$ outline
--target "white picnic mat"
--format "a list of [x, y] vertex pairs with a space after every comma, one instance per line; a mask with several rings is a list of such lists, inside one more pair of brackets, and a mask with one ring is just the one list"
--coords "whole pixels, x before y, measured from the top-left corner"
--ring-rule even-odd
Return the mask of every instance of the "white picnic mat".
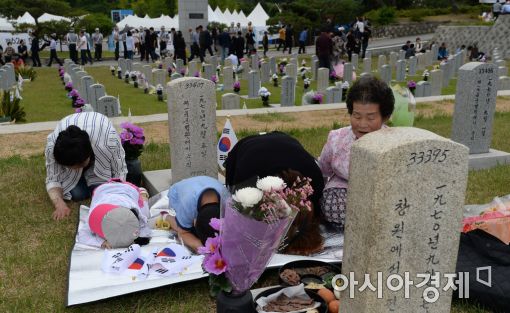
[[[203, 272], [200, 263], [195, 263], [182, 273], [167, 277], [151, 276], [147, 278], [131, 277], [127, 275], [104, 273], [101, 269], [101, 262], [106, 251], [78, 243], [75, 243], [71, 253], [68, 282], [67, 306], [76, 305], [95, 301], [144, 290], [175, 284], [207, 277]], [[343, 235], [325, 234], [325, 247], [335, 245], [334, 249], [328, 248], [321, 254], [311, 257], [277, 254], [273, 258], [267, 268], [279, 267], [291, 261], [310, 259], [324, 261], [330, 263], [337, 263], [341, 261], [343, 241]], [[177, 243], [169, 231], [153, 230], [152, 238], [150, 244], [142, 247], [142, 253], [149, 253], [156, 248], [162, 248], [173, 243]], [[80, 210], [80, 218], [79, 227], [87, 226], [85, 221], [88, 214], [88, 207], [82, 206]]]

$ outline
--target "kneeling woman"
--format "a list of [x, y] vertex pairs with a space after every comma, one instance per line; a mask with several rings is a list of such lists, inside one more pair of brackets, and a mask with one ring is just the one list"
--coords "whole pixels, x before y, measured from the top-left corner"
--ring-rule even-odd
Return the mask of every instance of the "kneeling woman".
[[320, 251], [323, 244], [323, 240], [320, 234], [319, 223], [320, 201], [324, 184], [320, 169], [312, 155], [309, 154], [297, 140], [284, 133], [278, 132], [274, 132], [266, 134], [250, 136], [242, 139], [237, 143], [229, 154], [225, 163], [226, 173], [226, 184], [229, 189], [237, 189], [249, 186], [255, 186], [257, 178], [268, 176], [280, 176], [288, 186], [292, 186], [298, 177], [307, 177], [311, 179], [311, 184], [314, 191], [310, 198], [314, 209], [309, 212], [300, 212], [297, 216], [287, 235], [284, 253], [307, 255]]

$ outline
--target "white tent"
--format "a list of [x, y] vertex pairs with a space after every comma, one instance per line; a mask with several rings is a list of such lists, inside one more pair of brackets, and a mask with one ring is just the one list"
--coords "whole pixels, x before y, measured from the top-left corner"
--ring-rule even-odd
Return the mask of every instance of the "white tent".
[[222, 20], [216, 15], [215, 10], [214, 12], [210, 6], [208, 6], [208, 21], [211, 22], [222, 22]]
[[228, 7], [223, 13], [223, 18], [225, 22], [229, 25], [230, 25], [230, 22], [234, 21], [232, 14], [229, 10]]
[[260, 4], [259, 2], [252, 12], [248, 15], [247, 19], [252, 22], [253, 26], [266, 26], [266, 22], [269, 18], [269, 16], [265, 11]]
[[47, 22], [52, 21], [64, 21], [71, 22], [71, 19], [61, 16], [54, 15], [46, 13], [45, 13], [42, 15], [37, 19], [39, 23]]
[[35, 25], [35, 20], [31, 14], [27, 12], [25, 12], [23, 16], [19, 17], [18, 18], [16, 21], [17, 24], [28, 24]]
[[15, 30], [13, 26], [6, 18], [1, 18], [0, 16], [0, 31], [4, 31], [8, 32], [13, 31]]
[[222, 12], [219, 8], [220, 7], [216, 7], [216, 10], [215, 8], [214, 13], [219, 20], [219, 21], [227, 24], [230, 25], [230, 23], [225, 23], [228, 21], [226, 21]]

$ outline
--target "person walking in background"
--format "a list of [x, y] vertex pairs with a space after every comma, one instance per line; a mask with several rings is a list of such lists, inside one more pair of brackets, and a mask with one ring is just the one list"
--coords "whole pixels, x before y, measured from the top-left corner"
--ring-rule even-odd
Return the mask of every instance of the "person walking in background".
[[210, 32], [205, 28], [201, 25], [199, 27], [199, 38], [200, 56], [201, 62], [204, 62], [204, 59], [206, 55], [206, 51], [210, 51], [209, 52], [212, 57], [214, 55], [212, 49], [212, 38]]
[[81, 31], [80, 32], [80, 39], [78, 44], [78, 48], [80, 51], [81, 65], [85, 65], [87, 62], [87, 57], [86, 53], [87, 47], [87, 40], [83, 30]]
[[369, 26], [365, 26], [364, 29], [364, 31], [361, 38], [362, 46], [362, 59], [364, 59], [368, 45], [369, 40], [371, 36], [371, 30]]
[[294, 39], [294, 32], [290, 23], [286, 26], [285, 33], [285, 46], [283, 50], [284, 53], [288, 47], [289, 53], [290, 54], [292, 54], [291, 50], [292, 50], [293, 43]]
[[65, 38], [67, 42], [69, 50], [69, 58], [76, 64], [78, 64], [78, 59], [77, 46], [79, 39], [73, 28], [71, 28]]
[[56, 39], [57, 39], [56, 35], [54, 32], [52, 35], [51, 33], [50, 48], [50, 58], [49, 62], [47, 66], [49, 67], [52, 65], [52, 61], [54, 60], [61, 66], [63, 65], [60, 59], [58, 58], [56, 49], [57, 47]]
[[352, 30], [349, 30], [347, 35], [347, 39], [346, 48], [348, 56], [348, 61], [351, 62], [352, 54], [354, 50], [356, 47], [356, 40], [355, 35], [354, 35]]
[[305, 47], [308, 34], [308, 27], [305, 27], [301, 32], [299, 36], [299, 45], [298, 54], [304, 53], [303, 54], [307, 53], [306, 52], [306, 48]]
[[255, 43], [255, 35], [252, 30], [248, 30], [245, 37], [246, 37], [246, 52], [249, 56], [250, 55], [256, 52]]
[[[156, 33], [155, 32], [153, 27], [150, 27], [148, 31], [147, 33], [146, 31], [146, 49], [148, 54], [150, 55], [152, 62], [155, 62], [158, 58], [155, 51], [158, 46], [158, 38]], [[148, 55], [146, 59], [148, 63]]]
[[234, 53], [237, 57], [239, 61], [240, 60], [244, 57], [244, 51], [245, 41], [242, 35], [242, 31], [238, 31], [237, 36], [234, 40], [233, 45], [234, 49], [233, 50]]
[[497, 19], [501, 13], [502, 5], [499, 0], [495, 0], [497, 1], [493, 4], [493, 12], [494, 20], [498, 20]]
[[175, 50], [174, 61], [178, 59], [179, 59], [183, 60], [183, 64], [186, 65], [187, 64], [186, 55], [186, 50], [185, 52], [186, 46], [185, 41], [183, 37], [181, 30], [177, 31], [176, 35], [174, 39], [174, 46]]
[[319, 60], [319, 67], [322, 67], [330, 69], [330, 58], [332, 54], [333, 50], [333, 42], [329, 34], [328, 34], [324, 28], [316, 41], [316, 54]]
[[133, 60], [134, 48], [134, 39], [132, 35], [131, 31], [128, 31], [126, 35], [126, 43], [127, 55], [127, 59], [129, 59]]
[[41, 67], [42, 65], [39, 56], [39, 39], [36, 32], [32, 32], [31, 35], [32, 38], [30, 50], [31, 52], [32, 66], [35, 67]]
[[267, 57], [267, 53], [269, 44], [268, 33], [267, 31], [264, 31], [264, 35], [262, 40], [263, 50], [264, 57]]
[[17, 51], [18, 49], [18, 53], [23, 62], [23, 64], [26, 64], [26, 60], [28, 56], [27, 46], [25, 45], [25, 41], [23, 40], [21, 40], [19, 45], [18, 46]]
[[161, 29], [159, 36], [159, 42], [160, 54], [162, 58], [167, 55], [167, 47], [169, 39], [169, 33], [166, 31], [164, 26], [162, 26]]
[[87, 29], [82, 29], [82, 31], [83, 31], [87, 41], [87, 48], [86, 53], [88, 61], [92, 64], [93, 64], [93, 59], [90, 50], [93, 44], [92, 39], [90, 35], [86, 30]]
[[283, 49], [285, 49], [285, 34], [286, 30], [285, 29], [285, 25], [282, 25], [282, 26], [279, 30], [278, 46], [276, 50], [277, 52], [283, 45]]
[[218, 43], [220, 47], [221, 62], [222, 61], [223, 62], [228, 55], [229, 53], [229, 49], [231, 45], [231, 40], [230, 35], [227, 28], [224, 28], [222, 33], [219, 35], [218, 39]]
[[95, 28], [95, 32], [92, 36], [92, 40], [94, 45], [95, 51], [94, 55], [94, 59], [97, 61], [102, 61], [102, 51], [103, 35], [100, 33], [99, 28]]
[[189, 61], [193, 60], [196, 57], [200, 57], [199, 37], [198, 32], [198, 26], [195, 30], [194, 32], [192, 28], [189, 29], [190, 43], [190, 52], [191, 50]]
[[118, 27], [116, 26], [115, 25], [113, 32], [113, 39], [115, 47], [115, 51], [114, 53], [116, 62], [119, 58], [119, 36], [120, 36]]

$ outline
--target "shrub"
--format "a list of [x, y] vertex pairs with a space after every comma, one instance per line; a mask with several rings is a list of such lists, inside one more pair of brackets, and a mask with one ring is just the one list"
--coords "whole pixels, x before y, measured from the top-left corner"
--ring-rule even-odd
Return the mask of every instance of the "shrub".
[[15, 70], [16, 74], [16, 79], [20, 74], [23, 79], [29, 79], [32, 81], [36, 78], [37, 74], [37, 73], [32, 67], [25, 65], [24, 66], [20, 66], [19, 68]]
[[26, 122], [25, 118], [26, 114], [23, 107], [20, 106], [20, 99], [16, 97], [12, 99], [9, 91], [4, 91], [2, 96], [1, 105], [1, 111], [5, 117], [10, 115], [11, 121], [20, 122]]
[[394, 23], [396, 20], [396, 10], [392, 7], [386, 6], [379, 9], [370, 11], [364, 15], [368, 18], [368, 19], [372, 21], [377, 25], [388, 25]]
[[414, 22], [419, 22], [423, 21], [423, 19], [424, 15], [420, 13], [420, 12], [416, 10], [417, 11], [412, 11], [409, 17], [410, 17], [410, 20]]

